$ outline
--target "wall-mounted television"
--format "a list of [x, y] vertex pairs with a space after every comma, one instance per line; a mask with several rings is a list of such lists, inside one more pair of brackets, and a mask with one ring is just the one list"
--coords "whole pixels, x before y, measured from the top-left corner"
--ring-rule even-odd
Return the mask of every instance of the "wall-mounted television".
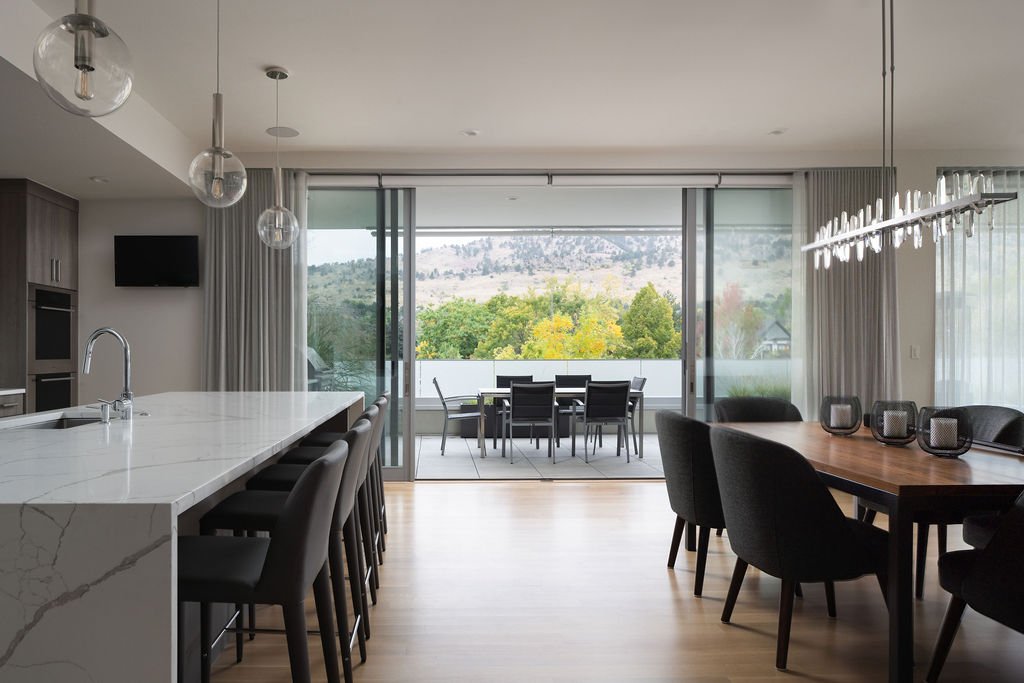
[[195, 287], [199, 285], [198, 235], [114, 235], [115, 287]]

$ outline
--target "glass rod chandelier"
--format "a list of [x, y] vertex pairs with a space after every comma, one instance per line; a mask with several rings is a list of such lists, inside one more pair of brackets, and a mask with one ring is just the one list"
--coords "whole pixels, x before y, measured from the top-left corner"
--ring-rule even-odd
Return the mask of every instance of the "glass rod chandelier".
[[[948, 187], [944, 177], [938, 178], [935, 192], [908, 191], [903, 199], [890, 186], [895, 180], [895, 166], [893, 161], [894, 97], [894, 59], [893, 0], [882, 0], [882, 137], [883, 175], [881, 198], [852, 214], [844, 212], [817, 229], [814, 241], [801, 247], [802, 252], [813, 252], [815, 269], [829, 268], [833, 260], [849, 262], [854, 255], [861, 262], [867, 250], [879, 253], [886, 244], [898, 249], [905, 241], [910, 241], [915, 249], [923, 245], [924, 236], [929, 230], [935, 243], [955, 229], [963, 229], [967, 237], [973, 236], [977, 224], [984, 223], [990, 229], [994, 228], [994, 205], [1017, 199], [1017, 192], [995, 192], [993, 179], [982, 174], [961, 176], [955, 173]], [[887, 70], [889, 100], [886, 104]], [[888, 26], [888, 52], [886, 44]]]

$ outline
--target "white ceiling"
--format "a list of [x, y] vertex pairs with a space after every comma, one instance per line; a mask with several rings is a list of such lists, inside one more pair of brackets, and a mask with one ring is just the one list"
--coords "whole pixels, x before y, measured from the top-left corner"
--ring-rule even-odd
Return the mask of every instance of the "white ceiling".
[[[227, 104], [228, 146], [240, 152], [270, 150], [273, 141], [262, 132], [273, 123], [273, 85], [262, 69], [275, 64], [287, 67], [294, 76], [282, 84], [282, 124], [300, 129], [302, 136], [284, 143], [290, 150], [626, 149], [708, 147], [783, 149], [857, 149], [880, 145], [880, 8], [878, 0], [630, 0], [222, 0], [222, 82]], [[1019, 0], [901, 0], [896, 3], [897, 53], [897, 147], [940, 149], [1000, 149], [1024, 146], [1019, 36], [1024, 20], [1024, 3]], [[214, 56], [214, 0], [96, 0], [95, 11], [126, 40], [137, 65], [137, 92], [198, 144], [208, 139]], [[68, 12], [72, 0], [35, 0], [52, 17]], [[467, 127], [482, 131], [476, 139], [459, 135]], [[785, 135], [767, 135], [779, 127]]]

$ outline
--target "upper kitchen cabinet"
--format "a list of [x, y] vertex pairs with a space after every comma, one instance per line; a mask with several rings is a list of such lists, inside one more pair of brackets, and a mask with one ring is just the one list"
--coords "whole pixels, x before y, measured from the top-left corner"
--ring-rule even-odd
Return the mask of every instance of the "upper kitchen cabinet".
[[73, 290], [77, 290], [78, 210], [76, 201], [28, 181], [22, 181], [25, 185], [25, 209], [27, 282]]

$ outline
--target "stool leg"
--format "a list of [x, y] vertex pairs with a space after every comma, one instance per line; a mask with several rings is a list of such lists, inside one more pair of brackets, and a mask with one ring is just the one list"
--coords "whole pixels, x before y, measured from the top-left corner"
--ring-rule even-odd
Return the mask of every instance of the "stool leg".
[[[339, 669], [338, 653], [335, 638], [331, 599], [331, 590], [327, 563], [325, 563], [314, 581], [313, 587], [317, 617], [328, 683], [341, 683]], [[347, 683], [351, 683], [351, 679], [346, 679]]]
[[380, 512], [382, 529], [385, 536], [388, 532], [385, 491], [384, 487], [383, 468], [379, 455], [374, 462], [377, 469], [378, 475], [377, 479], [379, 490]]
[[211, 603], [200, 603], [200, 677], [201, 683], [209, 683], [211, 671], [211, 659], [210, 655], [211, 635]]
[[349, 584], [353, 606], [356, 616], [354, 627], [357, 632], [361, 661], [366, 662], [366, 652], [365, 641], [369, 636], [368, 607], [364, 587], [358, 578], [364, 574], [361, 567], [355, 520], [354, 516], [350, 514], [343, 527], [343, 541], [349, 578]]
[[353, 678], [350, 641], [350, 636], [345, 598], [344, 573], [342, 558], [342, 546], [341, 537], [338, 531], [332, 530], [329, 542], [328, 558], [330, 569], [330, 580], [334, 603], [334, 609], [337, 622], [337, 628], [341, 645], [341, 659], [346, 683], [352, 683]]
[[377, 568], [378, 564], [375, 546], [373, 542], [373, 531], [365, 485], [358, 490], [357, 503], [361, 528], [362, 541], [365, 559], [366, 578], [370, 580], [370, 587], [373, 604], [377, 603], [376, 591], [379, 586]]
[[[246, 606], [240, 603], [235, 603], [236, 614], [235, 621], [235, 629], [236, 663], [240, 663], [243, 659], [244, 635], [241, 629], [244, 627], [243, 617]], [[234, 537], [241, 537], [245, 535], [244, 529], [236, 529], [232, 531]]]
[[311, 678], [309, 658], [307, 648], [307, 633], [306, 622], [303, 603], [282, 605], [284, 617], [288, 653], [292, 679], [293, 683], [309, 683]]

